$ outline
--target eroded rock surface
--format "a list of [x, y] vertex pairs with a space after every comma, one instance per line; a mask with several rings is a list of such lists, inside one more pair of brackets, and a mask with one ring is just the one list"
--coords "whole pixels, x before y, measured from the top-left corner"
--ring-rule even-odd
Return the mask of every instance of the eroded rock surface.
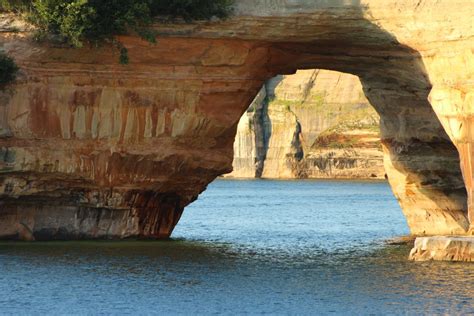
[[[470, 169], [469, 107], [473, 107], [472, 93], [474, 32], [472, 15], [474, 4], [471, 0], [406, 0], [390, 1], [238, 0], [234, 17], [228, 20], [174, 25], [157, 25], [158, 44], [154, 45], [132, 36], [120, 38], [129, 52], [130, 65], [119, 66], [117, 49], [108, 46], [77, 49], [32, 42], [30, 32], [17, 32], [1, 24], [0, 47], [15, 58], [23, 71], [17, 83], [2, 93], [0, 108], [0, 237], [32, 239], [77, 238], [168, 237], [186, 205], [195, 199], [215, 177], [231, 171], [234, 138], [239, 120], [266, 80], [280, 74], [292, 74], [298, 69], [326, 69], [354, 74], [360, 78], [367, 98], [380, 116], [381, 138], [387, 175], [395, 195], [399, 200], [413, 234], [465, 234], [469, 227], [466, 192], [459, 165], [459, 156], [452, 139], [461, 153], [464, 173], [469, 193], [472, 176]], [[461, 138], [448, 129], [448, 120], [465, 132]]]
[[457, 261], [474, 262], [474, 237], [440, 236], [433, 236], [431, 237], [419, 237], [415, 240], [415, 244], [409, 256], [409, 259], [415, 261], [428, 261], [432, 260], [441, 261]]
[[[380, 141], [378, 115], [365, 97], [360, 80], [355, 76], [327, 70], [299, 70], [296, 74], [276, 77], [268, 81], [239, 122], [234, 148], [233, 172], [225, 176], [241, 178], [254, 177], [279, 178], [335, 178], [358, 179], [384, 179], [385, 175], [382, 147]], [[256, 148], [257, 144], [263, 144], [263, 148]]]

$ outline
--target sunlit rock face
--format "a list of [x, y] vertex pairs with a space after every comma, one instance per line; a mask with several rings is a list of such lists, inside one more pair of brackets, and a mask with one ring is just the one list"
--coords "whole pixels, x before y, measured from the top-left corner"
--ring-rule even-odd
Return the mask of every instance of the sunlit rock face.
[[367, 98], [380, 117], [381, 138], [387, 175], [395, 195], [399, 200], [413, 234], [463, 234], [468, 230], [466, 192], [459, 165], [459, 156], [452, 139], [460, 149], [467, 186], [471, 190], [469, 138], [469, 132], [456, 134], [449, 130], [447, 122], [467, 122], [461, 130], [470, 131], [468, 110], [472, 103], [472, 73], [474, 34], [472, 22], [473, 2], [469, 0], [430, 1], [330, 0], [325, 1], [239, 0], [236, 4], [235, 16], [229, 20], [173, 25], [157, 25], [158, 44], [154, 45], [132, 36], [120, 38], [129, 51], [130, 65], [119, 66], [117, 48], [107, 46], [76, 49], [32, 42], [28, 32], [8, 32], [3, 22], [0, 37], [0, 46], [16, 59], [22, 70], [17, 83], [2, 93], [0, 111], [0, 237], [29, 239], [112, 238], [136, 237], [165, 238], [170, 235], [185, 206], [196, 198], [216, 176], [232, 171], [234, 138], [239, 120], [266, 81], [279, 74], [292, 74], [298, 69], [325, 69], [353, 74], [360, 78]]
[[[327, 70], [299, 70], [296, 74], [276, 77], [266, 82], [262, 90], [240, 120], [234, 145], [234, 156], [233, 171], [225, 177], [310, 178], [382, 179], [385, 175], [382, 150], [379, 133], [379, 117], [366, 98], [359, 79], [355, 76]], [[256, 147], [256, 143], [264, 143], [263, 151]]]
[[414, 246], [409, 255], [409, 259], [415, 261], [428, 261], [432, 260], [441, 261], [455, 261], [474, 262], [474, 238], [465, 236], [460, 237], [458, 236], [433, 236], [431, 237], [420, 237], [416, 238]]

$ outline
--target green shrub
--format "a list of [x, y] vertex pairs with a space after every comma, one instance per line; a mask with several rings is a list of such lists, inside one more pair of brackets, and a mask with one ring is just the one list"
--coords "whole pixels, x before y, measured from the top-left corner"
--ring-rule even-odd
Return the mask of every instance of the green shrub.
[[120, 48], [120, 53], [119, 60], [120, 64], [125, 65], [127, 65], [129, 63], [129, 59], [128, 52], [127, 48], [123, 47]]
[[12, 58], [0, 52], [0, 87], [3, 87], [8, 84], [14, 81], [14, 80], [19, 69], [18, 67]]
[[[84, 42], [93, 42], [97, 43], [107, 39], [112, 39], [115, 35], [126, 34], [130, 32], [134, 32], [150, 42], [156, 42], [156, 34], [148, 28], [152, 23], [155, 16], [167, 16], [173, 18], [182, 18], [187, 21], [210, 19], [215, 16], [221, 18], [227, 17], [231, 12], [233, 0], [28, 0], [0, 0], [0, 10], [20, 10], [28, 15], [28, 20], [38, 28], [37, 39], [44, 38], [48, 35], [53, 35], [57, 39], [74, 47], [82, 47]], [[116, 43], [120, 53], [120, 62], [124, 64], [128, 63], [128, 56], [120, 43]]]
[[32, 2], [30, 17], [30, 21], [34, 24], [39, 27], [40, 34], [54, 34], [61, 37], [70, 44], [76, 47], [81, 47], [84, 33], [89, 27], [91, 17], [94, 13], [92, 9], [88, 6], [88, 0], [63, 1], [55, 0], [37, 0]]
[[215, 16], [219, 18], [226, 18], [231, 12], [233, 0], [28, 0], [0, 0], [0, 9], [5, 11], [18, 9], [28, 13], [30, 22], [37, 26], [42, 34], [54, 34], [73, 46], [78, 47], [82, 46], [83, 41], [95, 41], [134, 31], [148, 39], [153, 37], [151, 33], [144, 30], [153, 22], [153, 18], [157, 16], [168, 16], [174, 18], [180, 17], [188, 21], [209, 19]]
[[215, 16], [219, 18], [225, 18], [229, 16], [233, 2], [233, 0], [157, 0], [153, 1], [150, 1], [150, 8], [152, 16], [162, 15], [174, 17], [183, 17], [186, 21], [197, 20], [207, 20]]

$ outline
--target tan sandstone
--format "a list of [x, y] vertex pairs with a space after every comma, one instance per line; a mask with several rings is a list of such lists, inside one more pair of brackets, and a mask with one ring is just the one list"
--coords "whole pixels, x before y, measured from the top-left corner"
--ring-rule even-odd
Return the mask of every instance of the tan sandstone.
[[299, 70], [293, 75], [278, 76], [266, 82], [262, 90], [239, 121], [234, 147], [233, 171], [225, 177], [244, 178], [253, 177], [276, 178], [334, 178], [357, 179], [385, 179], [382, 147], [380, 141], [378, 115], [364, 95], [360, 81], [356, 76], [327, 70]]
[[431, 260], [442, 261], [461, 261], [470, 262], [474, 261], [474, 238], [465, 236], [461, 237], [451, 236], [433, 236], [431, 237], [420, 237], [416, 238], [414, 247], [411, 252], [409, 258], [414, 261], [427, 261]]

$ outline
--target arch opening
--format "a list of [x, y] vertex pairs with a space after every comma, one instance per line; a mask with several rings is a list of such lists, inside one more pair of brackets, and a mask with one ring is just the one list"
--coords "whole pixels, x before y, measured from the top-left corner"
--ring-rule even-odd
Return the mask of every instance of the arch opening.
[[[439, 121], [431, 109], [427, 100], [407, 96], [397, 90], [391, 90], [369, 87], [364, 90], [360, 80], [355, 76], [338, 72], [317, 69], [313, 70], [299, 70], [294, 74], [276, 76], [265, 83], [239, 122], [234, 147], [233, 172], [224, 176], [231, 178], [280, 178], [295, 179], [317, 178], [388, 179], [408, 221], [412, 235], [463, 234], [468, 230], [468, 221], [466, 217], [466, 195], [459, 166], [459, 159], [456, 149], [446, 137], [439, 137]], [[366, 97], [366, 93], [379, 107], [373, 106]], [[408, 102], [406, 106], [400, 106], [401, 102]]]
[[401, 43], [392, 35], [381, 27], [369, 21], [366, 17], [371, 15], [370, 9], [359, 2], [344, 7], [356, 18], [350, 25], [345, 25], [332, 14], [318, 16], [318, 24], [331, 31], [322, 35], [315, 41], [291, 42], [287, 41], [275, 42], [268, 47], [269, 58], [265, 66], [271, 76], [279, 74], [293, 74], [298, 69], [326, 69], [354, 75], [360, 78], [365, 96], [380, 117], [380, 134], [384, 157], [385, 171], [393, 191], [403, 210], [413, 235], [464, 235], [469, 229], [467, 195], [459, 160], [459, 153], [447, 134], [429, 101], [432, 86], [422, 58], [419, 52]]
[[314, 178], [341, 179], [385, 179], [382, 146], [380, 140], [380, 118], [365, 96], [359, 79], [355, 76], [332, 71], [317, 69], [313, 70], [298, 70], [294, 75], [279, 75], [267, 81], [240, 120], [234, 145], [233, 172], [224, 176], [232, 178], [265, 178], [308, 179]]

